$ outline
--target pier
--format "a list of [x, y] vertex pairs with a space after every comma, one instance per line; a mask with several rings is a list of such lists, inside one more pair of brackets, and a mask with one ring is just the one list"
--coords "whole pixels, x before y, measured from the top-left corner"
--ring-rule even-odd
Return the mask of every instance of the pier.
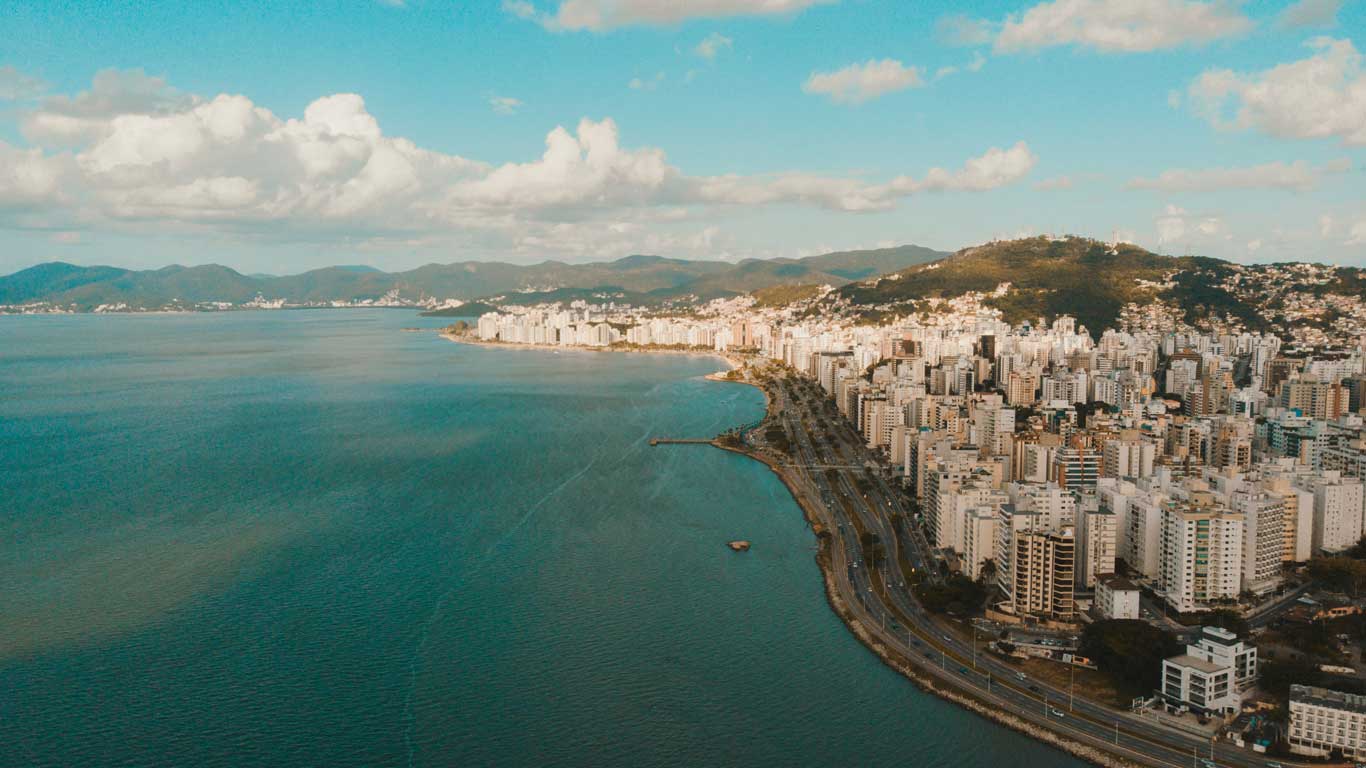
[[710, 438], [651, 438], [649, 442], [649, 446], [654, 446], [668, 444], [712, 444], [714, 441]]

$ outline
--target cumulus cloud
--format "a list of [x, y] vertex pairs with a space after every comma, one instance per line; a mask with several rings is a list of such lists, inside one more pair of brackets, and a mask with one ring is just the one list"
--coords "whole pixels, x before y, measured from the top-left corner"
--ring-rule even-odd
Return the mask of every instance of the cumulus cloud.
[[1279, 27], [1286, 28], [1323, 28], [1335, 26], [1343, 0], [1299, 0], [1283, 10], [1276, 20]]
[[1189, 86], [1190, 100], [1198, 112], [1216, 127], [1231, 130], [1255, 129], [1282, 138], [1311, 139], [1335, 138], [1345, 145], [1366, 146], [1366, 74], [1362, 66], [1362, 56], [1349, 40], [1317, 37], [1306, 44], [1318, 53], [1305, 59], [1281, 65], [1259, 73], [1243, 74], [1224, 69], [1207, 71]]
[[973, 58], [966, 64], [961, 67], [954, 65], [943, 66], [936, 70], [934, 78], [936, 81], [945, 77], [957, 74], [962, 71], [973, 72], [979, 72], [986, 63], [986, 58], [980, 53], [974, 53]]
[[40, 108], [27, 114], [21, 123], [21, 132], [31, 141], [47, 144], [75, 145], [95, 139], [109, 127], [111, 119], [117, 116], [147, 116], [168, 114], [183, 109], [193, 101], [189, 97], [168, 86], [164, 78], [149, 76], [140, 69], [130, 70], [103, 70], [95, 75], [91, 88], [74, 96], [56, 95], [45, 100]]
[[1177, 191], [1196, 192], [1226, 189], [1289, 189], [1302, 191], [1314, 188], [1325, 175], [1339, 173], [1351, 169], [1350, 161], [1343, 159], [1315, 167], [1300, 161], [1292, 163], [1275, 162], [1255, 166], [1200, 169], [1169, 169], [1154, 178], [1135, 178], [1127, 186], [1132, 189], [1147, 189], [1171, 192]]
[[1353, 224], [1350, 229], [1348, 234], [1348, 238], [1345, 243], [1347, 245], [1366, 245], [1366, 218]]
[[495, 113], [505, 115], [511, 115], [516, 113], [525, 104], [520, 100], [514, 97], [500, 96], [494, 96], [489, 99], [490, 106]]
[[837, 0], [689, 0], [683, 3], [676, 0], [562, 0], [543, 9], [527, 0], [504, 0], [503, 9], [517, 17], [535, 21], [548, 29], [570, 31], [602, 31], [624, 26], [676, 24], [694, 19], [758, 16], [792, 15], [816, 5], [831, 3]]
[[972, 18], [965, 15], [959, 14], [940, 18], [936, 23], [936, 34], [939, 39], [950, 45], [975, 46], [984, 45], [990, 43], [994, 37], [995, 31], [992, 24], [985, 20]]
[[45, 86], [42, 80], [25, 74], [10, 65], [0, 66], [0, 101], [12, 101], [32, 98], [41, 94]]
[[1041, 191], [1070, 189], [1074, 184], [1073, 179], [1069, 176], [1064, 175], [1043, 180], [1034, 184], [1034, 188]]
[[631, 90], [650, 91], [657, 89], [665, 78], [665, 73], [659, 71], [654, 77], [646, 79], [638, 78], [640, 77], [633, 78], [628, 82], [628, 86]]
[[697, 44], [693, 50], [697, 56], [710, 60], [714, 59], [722, 50], [731, 49], [734, 40], [714, 31]]
[[34, 130], [31, 135], [51, 141], [23, 148], [0, 143], [0, 221], [13, 225], [19, 215], [43, 215], [43, 228], [54, 231], [110, 225], [160, 227], [173, 226], [258, 235], [403, 242], [444, 233], [493, 233], [512, 242], [568, 224], [589, 232], [609, 221], [633, 225], [685, 219], [694, 209], [779, 204], [807, 205], [840, 211], [887, 210], [911, 195], [940, 191], [984, 191], [1012, 183], [1028, 173], [1036, 160], [1025, 144], [990, 150], [953, 171], [933, 167], [918, 179], [902, 175], [882, 184], [851, 177], [786, 173], [763, 176], [689, 176], [670, 163], [660, 148], [623, 146], [614, 120], [582, 120], [573, 131], [560, 127], [549, 132], [539, 159], [496, 165], [421, 148], [405, 138], [386, 136], [358, 94], [337, 94], [314, 100], [298, 118], [283, 118], [240, 95], [223, 94], [210, 99], [167, 92], [161, 83], [154, 98], [117, 100], [90, 95], [48, 100], [24, 117], [29, 125], [46, 127], [62, 124], [55, 117], [78, 116], [79, 131]]
[[1196, 214], [1169, 203], [1154, 221], [1159, 244], [1166, 246], [1178, 243], [1187, 243], [1196, 242], [1205, 244], [1226, 243], [1233, 238], [1221, 216], [1208, 214]]
[[893, 59], [870, 60], [862, 64], [854, 64], [835, 71], [812, 73], [802, 87], [805, 92], [827, 96], [835, 103], [846, 104], [860, 104], [888, 93], [924, 85], [921, 68], [907, 65]]
[[805, 203], [830, 209], [856, 212], [889, 210], [902, 198], [928, 192], [964, 191], [979, 192], [1006, 186], [1026, 177], [1038, 160], [1023, 141], [1009, 148], [992, 148], [982, 155], [968, 160], [957, 172], [933, 167], [919, 180], [909, 176], [899, 176], [884, 184], [869, 184], [858, 180], [802, 174], [787, 174], [761, 179], [727, 176], [700, 179], [696, 183], [696, 196], [712, 202], [730, 204]]
[[1223, 0], [1200, 2], [1193, 0], [1054, 0], [1033, 6], [1023, 13], [1007, 16], [994, 40], [994, 48], [1000, 52], [1035, 50], [1052, 46], [1075, 45], [1103, 52], [1143, 52], [1207, 42], [1244, 33], [1253, 25], [1234, 3]]

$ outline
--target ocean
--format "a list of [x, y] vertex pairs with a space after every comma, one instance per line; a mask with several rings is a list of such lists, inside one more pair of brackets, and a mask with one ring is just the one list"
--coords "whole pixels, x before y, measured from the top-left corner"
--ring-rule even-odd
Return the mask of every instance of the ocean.
[[[0, 766], [918, 766], [1080, 766], [1074, 759], [920, 692], [863, 648], [826, 606], [811, 533], [783, 485], [762, 465], [706, 446], [649, 446], [651, 436], [705, 437], [762, 415], [763, 396], [752, 388], [702, 379], [724, 365], [718, 358], [479, 348], [402, 328], [450, 323], [397, 310], [320, 310], [177, 315], [0, 317]], [[752, 540], [748, 553], [730, 552], [727, 540]]]

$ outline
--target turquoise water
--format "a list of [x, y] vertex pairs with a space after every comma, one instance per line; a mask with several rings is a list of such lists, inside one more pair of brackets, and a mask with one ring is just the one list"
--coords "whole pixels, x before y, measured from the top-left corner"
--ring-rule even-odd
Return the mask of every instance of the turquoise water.
[[[825, 605], [810, 532], [781, 484], [757, 463], [703, 446], [648, 447], [652, 435], [707, 436], [762, 414], [762, 397], [751, 388], [702, 380], [721, 363], [708, 358], [498, 350], [457, 345], [401, 326], [443, 324], [404, 312], [375, 310], [156, 316], [0, 317], [0, 765], [343, 766], [1077, 765], [1060, 754], [920, 693], [862, 649]], [[732, 554], [724, 542], [742, 537], [755, 542], [750, 553]]]

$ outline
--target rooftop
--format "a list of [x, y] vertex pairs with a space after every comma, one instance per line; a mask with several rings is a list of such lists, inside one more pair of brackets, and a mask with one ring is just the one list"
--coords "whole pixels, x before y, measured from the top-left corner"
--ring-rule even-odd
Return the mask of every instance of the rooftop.
[[1207, 675], [1213, 674], [1225, 671], [1231, 671], [1230, 668], [1210, 662], [1204, 659], [1187, 654], [1183, 654], [1166, 659], [1165, 663], [1196, 670]]
[[1312, 686], [1292, 684], [1290, 688], [1290, 699], [1292, 703], [1303, 703], [1360, 713], [1366, 713], [1366, 696], [1356, 695], [1328, 689]]

